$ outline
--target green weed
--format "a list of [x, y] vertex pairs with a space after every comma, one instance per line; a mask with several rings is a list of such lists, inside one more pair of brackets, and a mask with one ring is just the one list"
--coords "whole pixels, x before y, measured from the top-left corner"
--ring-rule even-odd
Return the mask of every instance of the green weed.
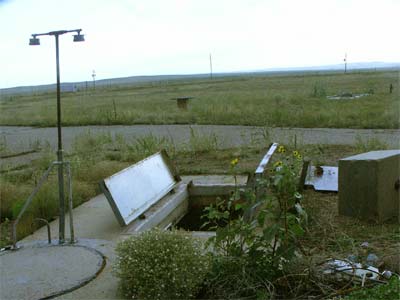
[[187, 147], [187, 151], [197, 154], [203, 152], [209, 152], [217, 150], [219, 146], [218, 145], [218, 137], [214, 134], [208, 134], [210, 135], [200, 133], [196, 131], [191, 127], [190, 128], [190, 136], [189, 141]]
[[156, 137], [153, 133], [145, 136], [137, 138], [132, 144], [128, 145], [128, 150], [135, 156], [136, 160], [140, 160], [164, 149], [173, 156], [176, 151], [175, 146], [172, 140], [165, 137]]
[[[244, 297], [262, 299], [274, 297], [274, 285], [271, 283], [284, 274], [295, 258], [298, 247], [297, 240], [305, 234], [305, 228], [307, 221], [307, 216], [303, 209], [299, 215], [292, 212], [296, 208], [302, 206], [298, 203], [302, 197], [297, 191], [299, 171], [301, 166], [301, 154], [295, 150], [292, 155], [284, 155], [270, 170], [271, 175], [267, 180], [258, 178], [253, 186], [243, 193], [236, 189], [228, 201], [217, 200], [216, 204], [206, 207], [204, 217], [206, 221], [203, 226], [208, 226], [217, 234], [210, 238], [207, 245], [212, 247], [212, 269], [206, 280], [206, 295], [212, 299], [238, 299]], [[231, 161], [231, 171], [234, 173], [239, 160], [237, 158]], [[286, 151], [284, 147], [280, 146], [278, 151], [282, 154]]]
[[377, 138], [371, 138], [364, 141], [361, 137], [361, 136], [357, 135], [355, 141], [355, 146], [357, 150], [357, 152], [361, 153], [366, 152], [378, 150], [384, 150], [388, 149], [388, 145]]
[[30, 192], [30, 186], [26, 184], [16, 183], [11, 182], [2, 178], [0, 186], [0, 223], [7, 218], [11, 220], [13, 218], [13, 214], [12, 210], [13, 206], [17, 202], [25, 200], [28, 196]]

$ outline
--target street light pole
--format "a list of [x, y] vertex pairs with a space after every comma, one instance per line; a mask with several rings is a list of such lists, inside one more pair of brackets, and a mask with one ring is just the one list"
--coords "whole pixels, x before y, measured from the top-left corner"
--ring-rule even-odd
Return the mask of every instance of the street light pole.
[[55, 34], [56, 54], [56, 59], [57, 93], [57, 120], [58, 142], [57, 158], [58, 164], [58, 172], [59, 194], [59, 215], [60, 213], [59, 222], [59, 242], [60, 244], [64, 243], [65, 239], [65, 208], [64, 185], [63, 158], [62, 141], [61, 115], [61, 102], [60, 79], [59, 52], [59, 34]]
[[40, 42], [37, 36], [49, 35], [55, 37], [56, 53], [56, 72], [57, 80], [56, 84], [57, 96], [57, 122], [58, 144], [57, 154], [58, 176], [59, 198], [59, 244], [63, 244], [65, 241], [65, 206], [64, 183], [64, 163], [63, 159], [62, 138], [61, 113], [61, 100], [60, 77], [59, 52], [59, 36], [66, 33], [73, 32], [78, 33], [74, 37], [74, 42], [79, 42], [84, 41], [84, 35], [81, 35], [81, 29], [77, 29], [75, 30], [66, 30], [54, 31], [46, 33], [38, 34], [32, 34], [33, 39], [31, 37], [29, 45], [40, 45]]

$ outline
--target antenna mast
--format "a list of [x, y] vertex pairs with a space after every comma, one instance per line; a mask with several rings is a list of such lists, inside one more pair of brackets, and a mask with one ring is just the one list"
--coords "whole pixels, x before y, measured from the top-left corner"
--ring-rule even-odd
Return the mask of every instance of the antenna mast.
[[93, 89], [95, 89], [95, 80], [96, 74], [94, 69], [92, 73], [93, 83]]
[[212, 57], [210, 52], [209, 56], [210, 66], [210, 78], [213, 79], [213, 75], [212, 62]]

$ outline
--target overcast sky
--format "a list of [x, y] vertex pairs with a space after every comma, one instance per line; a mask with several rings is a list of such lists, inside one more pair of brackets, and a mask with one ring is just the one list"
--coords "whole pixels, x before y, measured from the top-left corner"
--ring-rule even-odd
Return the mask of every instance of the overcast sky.
[[346, 51], [350, 62], [370, 62], [375, 61], [400, 62], [400, 0], [209, 0], [11, 0], [0, 0], [0, 88], [51, 83], [55, 83], [55, 46], [54, 37], [40, 37], [41, 46], [28, 46], [30, 35], [54, 30], [82, 28], [86, 39], [85, 43], [73, 43], [72, 33], [60, 36], [61, 81], [90, 81], [94, 69], [98, 79], [143, 75], [209, 73], [209, 54], [212, 53], [214, 72], [221, 72], [286, 67], [311, 66], [342, 63]]

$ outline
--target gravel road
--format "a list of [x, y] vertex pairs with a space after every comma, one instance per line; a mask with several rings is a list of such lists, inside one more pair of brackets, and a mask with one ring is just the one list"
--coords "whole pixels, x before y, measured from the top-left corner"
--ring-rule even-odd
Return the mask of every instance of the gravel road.
[[[262, 142], [265, 131], [264, 127], [242, 126], [198, 125], [133, 125], [131, 126], [98, 126], [64, 127], [62, 132], [63, 138], [63, 146], [66, 151], [70, 150], [75, 137], [89, 131], [93, 134], [106, 133], [110, 133], [113, 135], [120, 134], [129, 140], [150, 134], [161, 137], [169, 137], [178, 145], [189, 140], [191, 127], [197, 133], [206, 135], [215, 134], [218, 138], [221, 148], [226, 148], [253, 143]], [[400, 129], [343, 129], [321, 128], [270, 128], [268, 131], [273, 141], [281, 143], [289, 143], [294, 141], [295, 136], [299, 144], [353, 144], [359, 136], [360, 140], [366, 141], [375, 138], [385, 143], [391, 148], [400, 148]], [[34, 143], [38, 141], [43, 142], [48, 142], [55, 150], [57, 146], [57, 128], [44, 128], [0, 126], [0, 136], [2, 143], [5, 143], [8, 149], [13, 152], [19, 152], [31, 150]]]

